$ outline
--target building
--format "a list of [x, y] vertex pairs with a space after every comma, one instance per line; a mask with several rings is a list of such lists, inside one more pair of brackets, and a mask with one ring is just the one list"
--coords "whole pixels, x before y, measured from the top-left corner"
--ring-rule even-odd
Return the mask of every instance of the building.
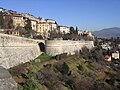
[[103, 42], [101, 46], [103, 48], [101, 49], [110, 50], [111, 49], [110, 45], [107, 43], [103, 44]]
[[37, 25], [37, 32], [40, 33], [41, 36], [45, 38], [48, 37], [48, 32], [50, 31], [50, 27], [49, 23], [46, 22], [46, 19], [42, 18], [40, 18], [40, 21]]
[[105, 61], [111, 61], [111, 56], [106, 55], [105, 58], [104, 56]]
[[26, 19], [20, 14], [15, 14], [12, 16], [13, 22], [13, 24], [15, 28], [18, 26], [24, 27], [25, 25], [25, 21]]
[[92, 35], [92, 33], [88, 31], [84, 31], [82, 34], [82, 36], [85, 36], [93, 40], [94, 40], [94, 35]]
[[32, 30], [36, 31], [37, 33], [41, 32], [38, 30], [39, 25], [38, 24], [40, 21], [41, 20], [32, 15], [28, 13], [22, 13], [21, 15], [26, 18], [31, 20], [31, 24]]
[[57, 26], [58, 26], [56, 21], [51, 19], [46, 19], [46, 22], [49, 23], [50, 27], [50, 31], [53, 30], [57, 30]]
[[34, 16], [28, 13], [22, 13], [21, 15], [26, 18], [30, 18], [28, 19], [38, 22], [36, 23], [40, 22], [40, 20]]
[[70, 32], [70, 28], [66, 26], [58, 26], [58, 30], [63, 34], [71, 33]]
[[0, 7], [0, 12], [5, 12], [7, 10], [5, 9]]
[[49, 19], [40, 18], [40, 20], [37, 25], [37, 32], [40, 33], [41, 36], [45, 38], [48, 38], [50, 33], [49, 32], [53, 30], [57, 30], [57, 24], [55, 20]]
[[120, 57], [119, 52], [120, 51], [115, 51], [117, 52], [112, 53], [112, 58], [115, 59], [119, 59], [119, 55]]
[[37, 22], [35, 20], [31, 20], [31, 24], [32, 30], [36, 31], [37, 33]]
[[6, 34], [10, 35], [19, 36], [20, 34], [18, 30], [8, 29], [0, 29], [0, 33]]
[[50, 30], [50, 26], [49, 23], [43, 22], [41, 22], [37, 24], [37, 32], [39, 32], [41, 36], [47, 38]]
[[78, 31], [78, 35], [82, 35], [82, 33], [79, 29]]

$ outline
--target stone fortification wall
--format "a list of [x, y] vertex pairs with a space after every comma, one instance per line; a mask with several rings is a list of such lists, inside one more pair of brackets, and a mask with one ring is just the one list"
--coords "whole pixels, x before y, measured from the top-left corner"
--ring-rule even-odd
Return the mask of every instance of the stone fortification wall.
[[72, 55], [76, 53], [74, 52], [78, 52], [82, 49], [81, 48], [85, 46], [90, 49], [94, 47], [94, 45], [93, 41], [75, 41], [61, 40], [50, 40], [45, 42], [46, 48], [46, 52], [49, 56], [50, 55], [54, 56], [58, 54], [65, 53]]
[[9, 35], [1, 34], [0, 35], [0, 66], [4, 66], [3, 67], [8, 69], [8, 68], [19, 65], [19, 64], [27, 62], [34, 59], [35, 58], [39, 55], [41, 54], [41, 52], [38, 44], [39, 42], [43, 42], [44, 44], [44, 41], [37, 41], [30, 39], [19, 37]]

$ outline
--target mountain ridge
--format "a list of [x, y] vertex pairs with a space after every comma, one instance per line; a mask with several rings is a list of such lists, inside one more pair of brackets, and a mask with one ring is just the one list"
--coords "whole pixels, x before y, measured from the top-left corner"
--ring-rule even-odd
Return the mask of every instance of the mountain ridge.
[[93, 31], [93, 34], [97, 37], [105, 38], [116, 37], [120, 37], [120, 28], [118, 27], [114, 27], [110, 28], [105, 28], [101, 30], [97, 31]]

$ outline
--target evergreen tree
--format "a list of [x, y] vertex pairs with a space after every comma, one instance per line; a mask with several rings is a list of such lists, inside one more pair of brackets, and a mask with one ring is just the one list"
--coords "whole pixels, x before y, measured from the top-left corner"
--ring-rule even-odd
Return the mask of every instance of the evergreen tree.
[[26, 32], [25, 36], [28, 37], [33, 38], [33, 36], [31, 24], [31, 20], [29, 19], [27, 19], [26, 22], [26, 24], [24, 28], [25, 28]]
[[4, 28], [4, 23], [3, 14], [4, 13], [0, 12], [0, 28]]
[[76, 34], [78, 34], [78, 27], [76, 27], [75, 35]]
[[74, 34], [75, 32], [74, 27], [70, 27], [70, 34]]

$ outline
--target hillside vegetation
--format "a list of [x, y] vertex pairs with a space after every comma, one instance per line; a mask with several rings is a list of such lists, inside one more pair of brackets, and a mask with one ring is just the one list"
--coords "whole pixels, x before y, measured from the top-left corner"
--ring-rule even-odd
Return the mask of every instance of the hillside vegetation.
[[[67, 57], [66, 58], [64, 54], [58, 57], [53, 58], [45, 54], [43, 54], [34, 60], [30, 62], [26, 63], [10, 69], [9, 70], [15, 80], [18, 84], [18, 86], [19, 90], [119, 90], [120, 88], [120, 72], [115, 70], [109, 66], [110, 65], [106, 62], [102, 63], [103, 62], [98, 62], [90, 60], [83, 55], [82, 54], [78, 54], [71, 56]], [[46, 57], [48, 58], [45, 58]]]

